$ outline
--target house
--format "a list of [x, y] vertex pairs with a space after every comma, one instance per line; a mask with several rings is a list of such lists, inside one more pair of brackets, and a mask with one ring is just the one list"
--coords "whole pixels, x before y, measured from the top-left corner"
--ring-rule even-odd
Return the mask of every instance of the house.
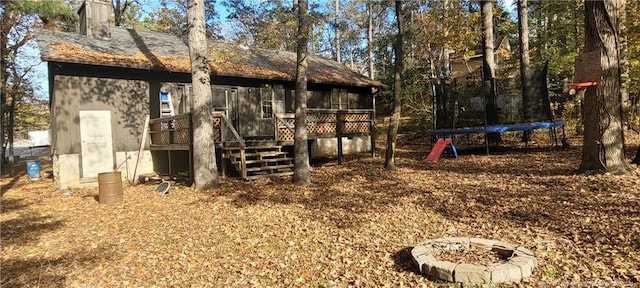
[[[192, 177], [191, 107], [193, 99], [188, 48], [185, 39], [162, 33], [110, 27], [107, 22], [110, 7], [108, 3], [86, 1], [79, 10], [81, 34], [39, 30], [35, 34], [42, 59], [48, 63], [51, 116], [51, 140], [55, 183], [58, 188], [62, 188], [97, 184], [97, 173], [119, 170], [131, 181], [136, 166], [140, 174], [155, 173], [171, 177]], [[224, 43], [209, 43], [212, 91], [217, 159], [222, 172], [239, 175], [247, 179], [273, 175], [291, 174], [293, 136], [296, 53], [248, 48]], [[310, 55], [308, 59], [308, 126], [310, 154], [314, 157], [333, 156], [354, 152], [374, 151], [374, 89], [384, 86], [334, 61]], [[144, 125], [147, 114], [151, 119], [149, 127], [150, 142], [145, 144], [138, 162], [138, 153], [142, 141], [147, 138]]]
[[[456, 80], [462, 84], [470, 79], [470, 77], [481, 77], [481, 69], [483, 65], [483, 54], [482, 47], [479, 47], [474, 50], [474, 54], [466, 59], [460, 55], [453, 54], [454, 58], [451, 65], [451, 78]], [[508, 38], [500, 35], [496, 35], [494, 43], [494, 48], [495, 62], [497, 67], [496, 72], [496, 78], [511, 77], [515, 77], [512, 72], [505, 75], [501, 72], [509, 72], [507, 71], [501, 71], [502, 66], [511, 58], [512, 50]]]

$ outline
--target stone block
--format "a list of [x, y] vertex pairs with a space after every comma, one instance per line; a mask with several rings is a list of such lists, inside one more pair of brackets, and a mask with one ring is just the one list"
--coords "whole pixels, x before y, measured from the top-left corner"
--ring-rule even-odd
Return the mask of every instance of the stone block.
[[416, 257], [423, 254], [433, 254], [434, 250], [431, 246], [422, 245], [418, 245], [411, 249], [411, 255], [414, 257]]
[[521, 271], [522, 279], [524, 279], [532, 275], [533, 269], [535, 266], [536, 259], [532, 257], [526, 256], [515, 256], [508, 261], [508, 263], [519, 267]]
[[455, 278], [455, 282], [462, 283], [466, 283], [483, 284], [491, 282], [491, 274], [489, 270], [486, 266], [469, 264], [458, 264], [455, 268], [454, 276]]
[[430, 269], [428, 264], [434, 262], [432, 261], [437, 261], [435, 257], [430, 254], [420, 254], [420, 255], [413, 257], [412, 258], [414, 264], [418, 269], [421, 272], [419, 273], [428, 274], [429, 269]]
[[533, 267], [535, 268], [537, 265], [537, 260], [534, 255], [534, 253], [530, 250], [524, 247], [520, 246], [515, 250], [514, 255], [516, 256], [531, 257], [533, 260]]
[[470, 243], [470, 239], [467, 237], [447, 237], [443, 238], [440, 238], [438, 243], [442, 245], [443, 245], [444, 249], [442, 250], [454, 251], [459, 250], [463, 248], [469, 248]]
[[491, 281], [493, 283], [520, 282], [522, 280], [522, 276], [520, 267], [509, 263], [504, 264], [497, 264], [490, 267]]
[[454, 272], [456, 268], [457, 264], [452, 262], [446, 261], [434, 260], [426, 264], [427, 275], [442, 280], [450, 282], [454, 282]]
[[470, 245], [477, 247], [479, 250], [487, 252], [492, 250], [495, 243], [499, 241], [495, 240], [492, 240], [483, 238], [470, 238]]
[[506, 259], [513, 256], [515, 251], [517, 247], [516, 245], [510, 243], [499, 241], [498, 241], [492, 245], [492, 251], [498, 254], [501, 258]]

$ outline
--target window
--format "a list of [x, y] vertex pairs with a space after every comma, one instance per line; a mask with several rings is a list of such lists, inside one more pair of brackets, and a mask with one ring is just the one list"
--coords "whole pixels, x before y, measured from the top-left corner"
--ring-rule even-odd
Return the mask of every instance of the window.
[[273, 118], [273, 90], [269, 88], [262, 88], [261, 90], [260, 88], [261, 98], [262, 114], [262, 118]]
[[216, 86], [212, 86], [212, 111], [225, 111], [227, 107], [227, 101], [228, 89], [225, 87]]
[[348, 94], [346, 89], [332, 89], [331, 94], [331, 108], [333, 109], [344, 110], [348, 109]]

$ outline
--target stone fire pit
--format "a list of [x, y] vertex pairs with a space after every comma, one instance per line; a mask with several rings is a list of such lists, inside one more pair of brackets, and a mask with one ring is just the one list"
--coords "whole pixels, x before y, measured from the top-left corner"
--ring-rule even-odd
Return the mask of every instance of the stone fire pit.
[[[459, 283], [488, 284], [494, 283], [519, 282], [532, 275], [533, 269], [538, 264], [532, 251], [523, 247], [502, 241], [479, 238], [455, 237], [449, 237], [430, 240], [415, 246], [411, 252], [413, 262], [421, 273], [440, 280]], [[446, 259], [438, 259], [439, 254], [446, 251], [460, 251], [471, 247], [476, 248], [487, 253], [495, 253], [501, 258], [498, 262], [486, 265], [480, 265], [472, 263], [457, 263], [451, 262]]]

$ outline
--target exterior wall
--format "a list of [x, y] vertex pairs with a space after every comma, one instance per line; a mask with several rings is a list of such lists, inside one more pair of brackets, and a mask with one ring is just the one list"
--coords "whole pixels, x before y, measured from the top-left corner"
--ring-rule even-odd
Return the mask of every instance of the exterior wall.
[[[313, 158], [332, 157], [337, 155], [337, 138], [320, 138], [313, 141], [311, 145], [311, 150], [310, 152]], [[343, 147], [343, 154], [345, 155], [366, 152], [371, 152], [371, 136], [358, 136], [356, 137], [343, 137], [342, 141]]]
[[[82, 183], [82, 164], [79, 112], [85, 110], [104, 110], [111, 111], [112, 142], [114, 155], [113, 169], [122, 162], [119, 155], [127, 151], [138, 151], [143, 130], [144, 119], [149, 112], [149, 86], [148, 82], [137, 80], [114, 79], [94, 77], [55, 75], [53, 79], [52, 112], [52, 127], [55, 131], [52, 136], [52, 147], [55, 162], [54, 169], [59, 168], [54, 173], [57, 179], [56, 184], [57, 188], [76, 187]], [[142, 164], [140, 172], [145, 173], [152, 172], [143, 170], [150, 165]]]
[[[97, 187], [99, 182], [93, 181], [81, 181], [80, 160], [81, 162], [80, 154], [63, 154], [53, 156], [54, 185], [56, 189], [90, 187]], [[138, 151], [125, 151], [121, 152], [116, 152], [116, 161], [118, 165], [123, 164], [118, 170], [122, 172], [123, 180], [133, 181], [134, 172], [137, 159]], [[150, 174], [154, 172], [151, 154], [149, 150], [144, 150], [138, 166], [138, 175]], [[129, 157], [126, 161], [124, 160]]]
[[80, 143], [79, 110], [111, 110], [113, 141], [114, 151], [134, 151], [139, 149], [139, 142], [142, 135], [145, 116], [149, 113], [149, 85], [143, 81], [56, 75], [54, 79], [54, 89], [53, 102], [55, 114], [54, 118], [56, 133], [53, 144], [54, 154], [80, 154]]

